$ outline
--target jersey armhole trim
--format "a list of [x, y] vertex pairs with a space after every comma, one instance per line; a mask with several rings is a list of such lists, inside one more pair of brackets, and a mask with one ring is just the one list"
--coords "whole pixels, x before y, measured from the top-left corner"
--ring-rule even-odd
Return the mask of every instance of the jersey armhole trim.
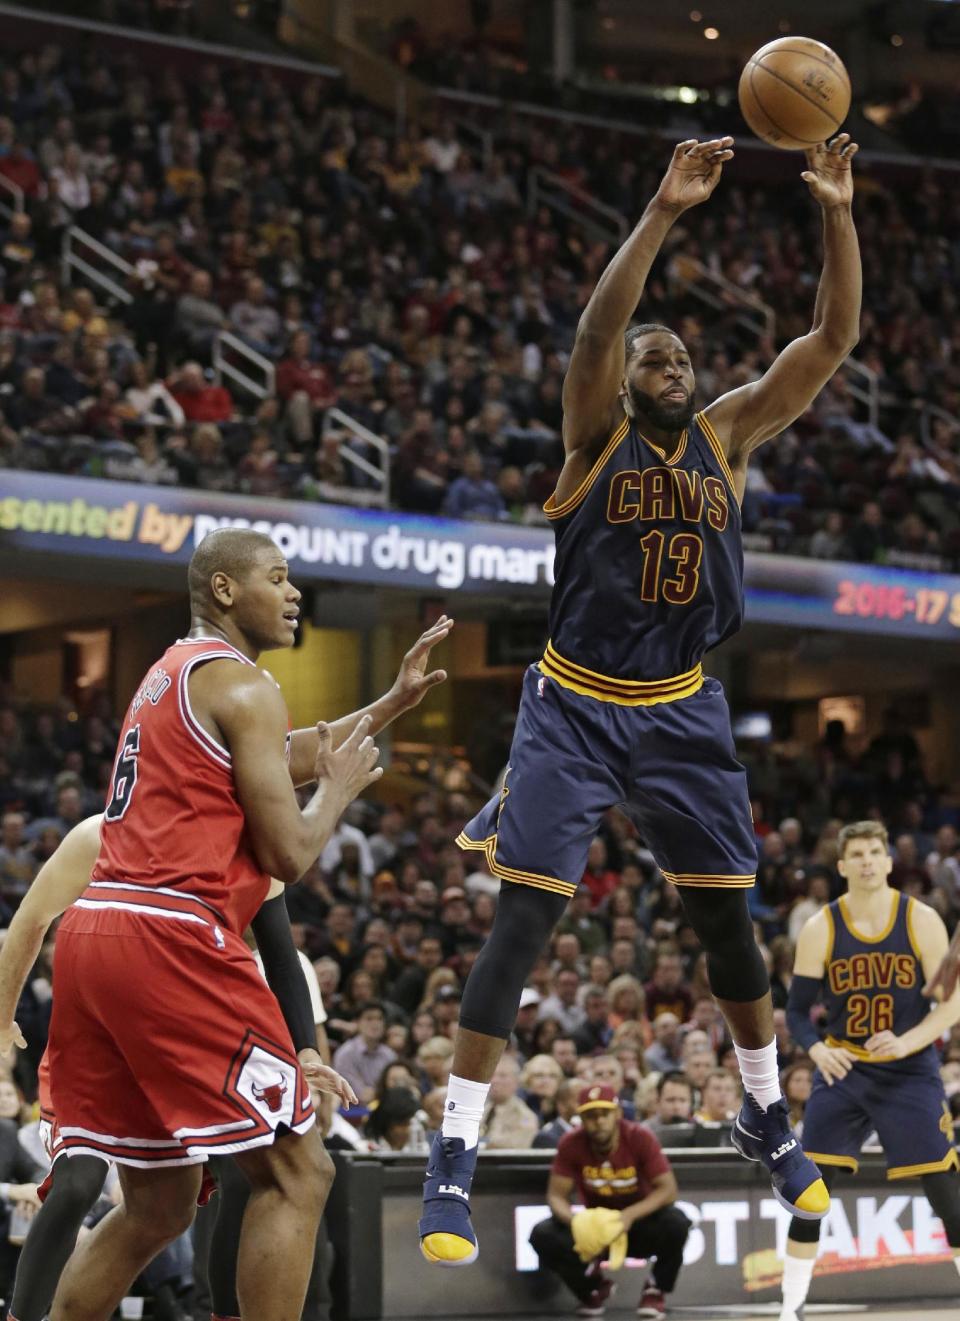
[[740, 508], [741, 502], [737, 494], [734, 476], [720, 440], [703, 411], [695, 415], [695, 419], [699, 424], [704, 435], [710, 446], [726, 480], [738, 509]]
[[905, 923], [908, 940], [914, 955], [922, 971], [923, 965], [922, 953], [915, 935], [913, 919], [917, 900], [911, 896], [907, 896]]
[[214, 659], [248, 660], [240, 655], [220, 649], [200, 653], [191, 657], [181, 668], [178, 684], [178, 700], [180, 713], [185, 729], [211, 759], [223, 769], [232, 770], [232, 757], [229, 751], [209, 734], [195, 717], [190, 702], [187, 683], [191, 670], [202, 662]]
[[833, 914], [831, 907], [828, 903], [823, 910], [825, 914], [828, 927], [827, 944], [824, 957], [824, 977], [827, 977], [827, 969], [829, 964], [832, 959], [836, 936], [836, 931]]
[[625, 437], [629, 429], [629, 419], [624, 417], [623, 421], [619, 424], [585, 478], [571, 496], [558, 504], [555, 500], [555, 492], [549, 496], [543, 507], [543, 511], [549, 519], [556, 520], [566, 515], [581, 503], [595, 482], [600, 472], [616, 448]]

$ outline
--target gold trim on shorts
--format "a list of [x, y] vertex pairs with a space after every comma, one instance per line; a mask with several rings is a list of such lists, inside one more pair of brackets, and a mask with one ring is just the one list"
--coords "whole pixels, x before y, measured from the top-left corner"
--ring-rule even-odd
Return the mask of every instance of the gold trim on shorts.
[[628, 680], [604, 675], [580, 665], [560, 655], [548, 640], [544, 655], [538, 664], [542, 672], [563, 687], [594, 699], [625, 706], [649, 706], [679, 700], [695, 694], [702, 687], [704, 680], [702, 665], [698, 664], [683, 674], [650, 681]]

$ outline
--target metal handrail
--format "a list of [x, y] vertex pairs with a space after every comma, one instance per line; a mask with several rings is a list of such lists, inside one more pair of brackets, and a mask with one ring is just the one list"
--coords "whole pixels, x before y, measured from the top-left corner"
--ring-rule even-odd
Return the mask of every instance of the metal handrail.
[[482, 165], [485, 171], [489, 168], [493, 154], [493, 135], [489, 130], [479, 127], [468, 119], [458, 118], [453, 120], [457, 129], [473, 135], [480, 143]]
[[[760, 337], [773, 337], [775, 330], [775, 311], [756, 295], [751, 294], [733, 282], [713, 271], [698, 260], [678, 251], [669, 264], [668, 273], [671, 278], [704, 303], [716, 309], [729, 308], [731, 304], [738, 305], [737, 322]], [[696, 280], [688, 278], [687, 271], [695, 274]]]
[[944, 421], [955, 431], [960, 432], [960, 417], [937, 405], [925, 403], [921, 411], [920, 421], [922, 442], [926, 446], [931, 445], [933, 440], [931, 428], [931, 418], [938, 418]]
[[851, 396], [866, 407], [870, 425], [877, 428], [879, 417], [879, 381], [878, 374], [859, 360], [851, 356], [846, 358], [840, 368], [848, 375], [847, 387]]
[[[260, 400], [273, 396], [275, 392], [275, 366], [271, 360], [250, 347], [247, 343], [229, 331], [220, 330], [213, 339], [212, 360], [216, 381], [219, 385], [224, 375]], [[256, 381], [226, 356], [225, 350], [237, 354], [262, 371], [264, 378], [264, 383]]]
[[374, 480], [380, 489], [366, 496], [363, 503], [376, 503], [385, 508], [389, 507], [390, 491], [390, 448], [388, 442], [339, 408], [334, 407], [326, 410], [322, 427], [322, 440], [336, 427], [348, 431], [378, 452], [383, 466], [379, 468], [362, 454], [341, 442], [339, 449], [340, 456], [348, 463]]
[[76, 226], [71, 226], [65, 231], [62, 242], [63, 284], [70, 283], [72, 270], [77, 270], [113, 297], [126, 304], [133, 303], [133, 296], [126, 287], [74, 251], [75, 243], [94, 253], [125, 276], [132, 275], [134, 267], [87, 232]]
[[[614, 208], [597, 200], [583, 189], [542, 166], [534, 166], [527, 173], [527, 192], [528, 214], [533, 217], [539, 205], [544, 204], [554, 211], [580, 223], [584, 228], [605, 240], [621, 244], [626, 240], [630, 227], [626, 216]], [[585, 214], [583, 209], [577, 210], [574, 203], [593, 211], [595, 215]]]
[[5, 201], [0, 198], [0, 214], [4, 215], [7, 219], [11, 219], [14, 214], [21, 213], [25, 210], [24, 190], [4, 174], [0, 173], [0, 189], [10, 194], [13, 199], [12, 207]]

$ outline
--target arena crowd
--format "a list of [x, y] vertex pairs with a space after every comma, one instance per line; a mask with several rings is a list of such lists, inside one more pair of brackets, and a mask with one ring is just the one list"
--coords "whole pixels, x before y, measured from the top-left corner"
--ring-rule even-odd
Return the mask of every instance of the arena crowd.
[[[541, 164], [634, 220], [655, 188], [663, 163], [662, 144], [575, 129], [561, 137], [517, 118], [503, 120], [485, 162], [476, 139], [451, 121], [403, 127], [328, 82], [282, 79], [274, 70], [206, 63], [192, 77], [158, 61], [152, 71], [80, 44], [69, 52], [53, 46], [7, 56], [0, 65], [0, 176], [22, 191], [24, 205], [0, 229], [0, 465], [271, 496], [371, 503], [377, 481], [344, 458], [345, 432], [326, 417], [333, 405], [388, 442], [392, 500], [401, 510], [536, 522], [560, 466], [561, 384], [578, 317], [611, 250], [576, 221], [526, 206], [528, 168]], [[858, 170], [858, 224], [864, 256], [865, 313], [858, 356], [879, 378], [879, 422], [871, 425], [841, 374], [797, 424], [763, 449], [752, 470], [743, 510], [748, 546], [826, 557], [955, 568], [959, 557], [960, 347], [955, 321], [960, 269], [956, 232], [960, 190], [952, 176], [928, 173], [895, 192], [867, 167]], [[781, 185], [738, 184], [734, 173], [710, 208], [675, 229], [647, 290], [646, 312], [677, 327], [693, 353], [703, 403], [761, 373], [782, 343], [809, 326], [819, 265], [816, 210]], [[98, 286], [63, 285], [62, 240], [75, 225], [131, 264], [128, 305]], [[708, 315], [686, 287], [692, 260], [700, 261], [776, 309], [776, 342], [749, 336], [734, 305]], [[222, 330], [237, 336], [275, 367], [275, 391], [260, 399], [211, 374], [212, 345]], [[97, 255], [77, 241], [74, 250], [105, 270]], [[363, 457], [381, 462], [364, 441], [352, 441]]]

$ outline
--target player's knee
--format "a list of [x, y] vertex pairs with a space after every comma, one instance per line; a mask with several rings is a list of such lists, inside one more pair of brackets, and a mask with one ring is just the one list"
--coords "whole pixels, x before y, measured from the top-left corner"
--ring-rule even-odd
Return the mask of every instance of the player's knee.
[[536, 1253], [542, 1256], [548, 1245], [551, 1235], [551, 1219], [538, 1222], [532, 1229], [528, 1240]]
[[791, 1222], [788, 1232], [788, 1241], [799, 1244], [813, 1244], [818, 1243], [820, 1238], [821, 1220], [807, 1220], [794, 1217]]
[[922, 1177], [923, 1190], [933, 1210], [943, 1223], [945, 1235], [950, 1248], [960, 1248], [960, 1177], [955, 1170], [933, 1172]]
[[196, 1195], [168, 1196], [158, 1200], [152, 1205], [144, 1201], [125, 1206], [127, 1215], [136, 1221], [139, 1238], [155, 1245], [157, 1251], [171, 1243], [191, 1228], [196, 1212]]
[[53, 1183], [47, 1202], [55, 1204], [66, 1216], [82, 1220], [95, 1204], [102, 1193], [108, 1167], [104, 1162], [87, 1157], [79, 1156], [58, 1161], [54, 1169]]
[[297, 1206], [303, 1214], [319, 1221], [334, 1179], [335, 1168], [314, 1127], [302, 1137], [292, 1136], [278, 1140], [271, 1149], [275, 1159], [271, 1162], [274, 1181], [286, 1199]]

